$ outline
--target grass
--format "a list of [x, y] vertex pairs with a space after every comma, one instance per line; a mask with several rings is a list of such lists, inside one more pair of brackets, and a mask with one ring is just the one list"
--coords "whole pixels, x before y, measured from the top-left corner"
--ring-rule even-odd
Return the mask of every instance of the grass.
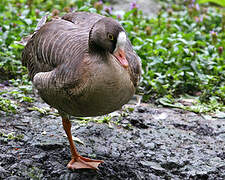
[[21, 140], [25, 137], [24, 136], [23, 134], [15, 134], [15, 132], [13, 132], [6, 134], [2, 132], [0, 132], [0, 136], [1, 140], [4, 140], [2, 141], [6, 142], [10, 140], [20, 141]]
[[[163, 1], [161, 10], [154, 19], [144, 16], [137, 6], [133, 6], [133, 9], [120, 16], [110, 11], [110, 5], [92, 0], [80, 1], [82, 0], [68, 0], [64, 1], [50, 0], [31, 0], [27, 1], [23, 0], [18, 1], [14, 0], [5, 1], [0, 0], [0, 79], [10, 79], [11, 84], [15, 86], [25, 85], [30, 86], [30, 83], [27, 78], [27, 69], [21, 65], [20, 59], [23, 46], [16, 44], [15, 41], [19, 41], [22, 37], [27, 35], [33, 32], [39, 19], [48, 12], [54, 15], [61, 15], [72, 10], [87, 11], [94, 12], [113, 17], [119, 21], [126, 30], [135, 50], [142, 59], [143, 75], [140, 91], [144, 94], [144, 101], [152, 101], [173, 106], [187, 94], [197, 100], [193, 107], [179, 106], [178, 107], [196, 112], [224, 111], [225, 93], [225, 34], [225, 13], [221, 8], [195, 4], [190, 0], [184, 2], [172, 0]], [[8, 108], [13, 109], [7, 99], [1, 98], [0, 103], [0, 109], [4, 111]], [[195, 109], [201, 106], [206, 107], [199, 110]], [[25, 97], [25, 101], [31, 101], [33, 100]]]

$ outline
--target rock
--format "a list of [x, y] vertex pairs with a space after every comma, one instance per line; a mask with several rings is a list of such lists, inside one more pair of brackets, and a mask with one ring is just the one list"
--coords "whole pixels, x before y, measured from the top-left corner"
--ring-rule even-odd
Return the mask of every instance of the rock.
[[155, 145], [154, 143], [147, 143], [145, 144], [144, 142], [144, 147], [150, 150], [154, 150], [156, 146]]
[[1, 165], [0, 168], [0, 174], [3, 173], [7, 172]]
[[36, 147], [42, 149], [46, 151], [50, 150], [54, 150], [55, 149], [64, 147], [64, 145], [59, 143], [60, 142], [57, 142], [53, 140], [54, 141], [52, 141], [41, 143], [32, 144]]
[[0, 162], [6, 162], [11, 164], [15, 162], [15, 157], [11, 155], [7, 154], [0, 154]]
[[185, 165], [181, 163], [180, 164], [179, 159], [170, 159], [168, 160], [164, 163], [161, 164], [162, 167], [169, 170], [176, 169], [178, 169], [184, 166]]
[[161, 167], [161, 165], [155, 162], [149, 161], [140, 161], [140, 163], [144, 166], [146, 166], [152, 169], [158, 173], [162, 174], [166, 173], [165, 172], [164, 173], [165, 169]]
[[198, 134], [206, 136], [211, 136], [215, 133], [213, 131], [215, 130], [211, 127], [210, 127], [206, 124], [202, 124], [194, 130], [196, 131], [195, 132]]
[[225, 152], [222, 152], [217, 155], [217, 156], [221, 158], [223, 160], [225, 160]]
[[163, 112], [163, 113], [153, 115], [153, 118], [157, 120], [165, 120], [168, 116], [168, 114]]
[[47, 154], [44, 152], [41, 153], [33, 156], [32, 158], [38, 161], [39, 162], [45, 161], [47, 158]]
[[14, 164], [10, 166], [10, 170], [20, 169], [19, 168], [20, 164], [18, 163], [14, 163]]
[[[148, 179], [225, 179], [225, 169], [224, 165], [225, 155], [225, 121], [216, 118], [212, 121], [204, 119], [202, 116], [182, 110], [155, 107], [141, 104], [140, 106], [134, 106], [134, 110], [126, 116], [120, 116], [121, 124], [133, 124], [132, 128], [126, 129], [121, 126], [117, 126], [109, 127], [107, 123], [103, 123], [87, 122], [87, 124], [81, 124], [77, 121], [73, 122], [72, 130], [73, 136], [80, 138], [84, 143], [84, 145], [76, 143], [78, 151], [84, 156], [96, 159], [101, 159], [106, 161], [99, 166], [100, 171], [78, 170], [73, 172], [65, 168], [71, 157], [69, 144], [64, 134], [59, 116], [41, 116], [26, 112], [26, 107], [21, 106], [21, 111], [15, 116], [14, 114], [1, 116], [1, 123], [4, 123], [3, 130], [6, 133], [16, 131], [10, 124], [21, 124], [23, 117], [27, 117], [24, 122], [30, 125], [24, 127], [23, 131], [17, 128], [17, 134], [25, 134], [23, 142], [11, 140], [10, 143], [0, 143], [0, 179], [53, 179], [100, 180], [135, 179], [135, 180]], [[43, 103], [39, 103], [38, 107], [42, 107]], [[46, 135], [40, 134], [46, 130]], [[36, 102], [40, 102], [38, 98]]]
[[147, 107], [140, 106], [139, 105], [137, 109], [139, 113], [143, 113], [147, 111], [146, 108]]
[[22, 180], [24, 179], [18, 176], [11, 176], [5, 179], [6, 180]]
[[79, 170], [75, 173], [69, 173], [67, 172], [66, 174], [62, 174], [59, 178], [59, 180], [73, 180], [71, 179], [78, 180], [98, 180], [99, 178], [98, 179], [98, 174], [96, 172], [92, 171], [81, 171], [83, 170], [79, 171]]
[[8, 171], [6, 171], [1, 165], [0, 168], [0, 179], [4, 179], [6, 176], [7, 173], [8, 175]]
[[199, 179], [205, 179], [205, 180], [209, 178], [209, 176], [207, 172], [205, 171], [201, 171], [196, 173], [196, 178]]
[[142, 117], [133, 115], [131, 115], [127, 117], [127, 120], [130, 121], [131, 124], [136, 127], [143, 129], [147, 129], [148, 127], [147, 122]]
[[33, 162], [31, 159], [24, 159], [20, 161], [21, 164], [25, 164], [24, 165], [29, 167], [30, 166], [34, 163]]

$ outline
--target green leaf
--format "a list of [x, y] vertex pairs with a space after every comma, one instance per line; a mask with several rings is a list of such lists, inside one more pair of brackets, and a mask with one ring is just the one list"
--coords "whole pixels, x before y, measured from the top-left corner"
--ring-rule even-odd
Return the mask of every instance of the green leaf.
[[204, 3], [208, 3], [209, 2], [217, 4], [221, 6], [225, 7], [225, 0], [198, 0], [198, 1], [199, 4]]

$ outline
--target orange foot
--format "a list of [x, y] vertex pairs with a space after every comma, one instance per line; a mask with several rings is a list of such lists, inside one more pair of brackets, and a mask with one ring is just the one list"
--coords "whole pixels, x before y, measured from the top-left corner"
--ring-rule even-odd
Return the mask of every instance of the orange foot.
[[101, 160], [94, 160], [80, 156], [79, 156], [75, 158], [74, 158], [68, 163], [67, 168], [74, 170], [75, 169], [93, 169], [97, 170], [98, 168], [98, 166], [99, 164], [105, 162]]

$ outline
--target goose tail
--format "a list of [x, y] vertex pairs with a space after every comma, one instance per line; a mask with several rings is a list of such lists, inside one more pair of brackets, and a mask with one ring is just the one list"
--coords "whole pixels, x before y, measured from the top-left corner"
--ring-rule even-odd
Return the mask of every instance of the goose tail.
[[45, 24], [48, 18], [48, 13], [42, 17], [37, 24], [37, 25], [34, 32], [31, 34], [27, 36], [21, 37], [23, 38], [19, 41], [15, 41], [16, 44], [20, 44], [21, 45], [26, 46], [26, 45], [28, 42], [37, 31]]

